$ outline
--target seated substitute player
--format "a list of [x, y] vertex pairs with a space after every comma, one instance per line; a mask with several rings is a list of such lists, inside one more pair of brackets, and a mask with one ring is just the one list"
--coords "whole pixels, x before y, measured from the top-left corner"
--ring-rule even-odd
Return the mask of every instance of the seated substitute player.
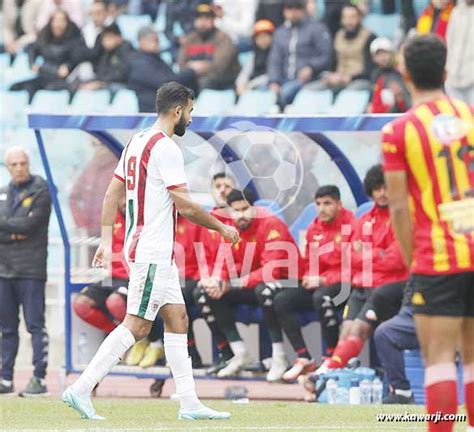
[[375, 203], [374, 207], [359, 220], [352, 241], [353, 248], [351, 257], [352, 267], [352, 290], [343, 314], [343, 320], [339, 341], [331, 357], [325, 360], [315, 374], [322, 374], [330, 370], [344, 367], [350, 359], [359, 355], [363, 348], [365, 343], [373, 333], [378, 324], [396, 315], [400, 309], [404, 290], [408, 276], [407, 269], [396, 241], [390, 222], [387, 192], [381, 165], [377, 165], [368, 170], [364, 181], [364, 185], [367, 195], [373, 199]]
[[[283, 282], [297, 286], [300, 261], [299, 251], [285, 223], [265, 209], [253, 206], [254, 198], [250, 191], [233, 190], [227, 197], [227, 202], [231, 209], [231, 213], [240, 235], [240, 240], [232, 248], [233, 263], [228, 262], [220, 269], [214, 269], [214, 273], [221, 270], [219, 280], [212, 278], [201, 281], [205, 291], [205, 296], [211, 315], [230, 343], [234, 356], [226, 366], [217, 373], [218, 378], [231, 377], [250, 364], [250, 357], [238, 331], [231, 307], [237, 304], [262, 305], [264, 320], [269, 330], [272, 346], [272, 364], [267, 376], [267, 381], [276, 381], [280, 379], [288, 366], [284, 350], [282, 332], [273, 308], [273, 298]], [[278, 261], [289, 259], [290, 263], [287, 268], [278, 265]], [[232, 264], [239, 278], [231, 280], [232, 275]], [[288, 250], [281, 249], [281, 243], [284, 243]], [[223, 253], [220, 247], [218, 255]]]
[[[465, 400], [469, 432], [474, 431], [474, 200], [474, 109], [460, 100], [448, 98], [444, 92], [446, 47], [440, 39], [432, 35], [421, 35], [408, 39], [401, 52], [400, 67], [412, 97], [415, 108], [384, 127], [382, 136], [384, 161], [393, 227], [402, 251], [411, 271], [410, 284], [414, 290], [412, 301], [417, 332], [425, 364], [425, 390], [428, 414], [440, 413], [454, 415], [458, 410], [457, 387], [456, 351], [461, 344]], [[430, 432], [451, 432], [455, 425], [452, 420], [428, 423]]]
[[[210, 367], [206, 369], [206, 374], [215, 374], [227, 365], [228, 361], [233, 357], [233, 353], [226, 338], [217, 325], [213, 317], [211, 319], [210, 308], [206, 303], [203, 289], [200, 285], [200, 289], [195, 289], [193, 293], [194, 303], [207, 323], [217, 347], [218, 354], [216, 362]], [[226, 199], [229, 193], [233, 190], [235, 183], [234, 179], [224, 172], [218, 172], [212, 176], [212, 185], [211, 194], [216, 204], [210, 213], [219, 220], [224, 223], [231, 223], [232, 219], [230, 215]], [[203, 246], [206, 263], [212, 274], [212, 265], [215, 260], [219, 243], [218, 239], [220, 235], [216, 232], [202, 227], [198, 227], [198, 242]], [[185, 295], [186, 304], [189, 304], [188, 300]], [[199, 271], [197, 275], [198, 281], [200, 277]]]
[[[312, 360], [302, 335], [301, 328], [297, 312], [316, 310], [320, 318], [322, 336], [326, 345], [326, 356], [330, 358], [338, 340], [340, 323], [336, 306], [332, 299], [341, 293], [341, 273], [343, 245], [350, 248], [350, 240], [356, 220], [353, 214], [342, 206], [339, 188], [333, 185], [321, 186], [316, 192], [315, 199], [318, 215], [307, 230], [302, 285], [296, 289], [284, 290], [279, 291], [274, 300], [274, 309], [283, 330], [297, 354], [294, 366], [283, 375], [284, 380], [292, 381], [297, 379], [299, 375], [316, 371], [316, 363]], [[350, 271], [345, 281], [350, 288]], [[332, 250], [323, 251], [329, 246]], [[348, 229], [345, 234], [342, 229]]]
[[174, 243], [176, 210], [195, 223], [217, 230], [224, 238], [236, 243], [239, 236], [236, 229], [217, 220], [192, 201], [186, 186], [183, 152], [171, 138], [174, 134], [182, 137], [191, 121], [194, 94], [191, 90], [173, 81], [162, 86], [157, 92], [156, 104], [158, 119], [151, 127], [135, 134], [124, 150], [105, 196], [102, 215], [102, 233], [101, 242], [94, 258], [93, 264], [100, 267], [109, 266], [111, 234], [119, 200], [125, 195], [127, 203], [127, 223], [130, 227], [125, 244], [125, 253], [130, 269], [126, 317], [122, 323], [108, 335], [87, 367], [75, 383], [64, 391], [62, 399], [85, 419], [103, 419], [95, 413], [90, 393], [135, 342], [147, 336], [158, 313], [165, 323], [164, 342], [166, 357], [171, 369], [180, 403], [178, 419], [185, 420], [214, 419], [229, 419], [230, 413], [215, 411], [203, 405], [196, 395], [191, 360], [188, 355], [187, 342], [188, 321], [173, 251]]
[[124, 198], [119, 202], [119, 210], [113, 227], [112, 244], [112, 253], [119, 259], [113, 259], [111, 274], [112, 277], [110, 286], [100, 283], [85, 287], [76, 298], [73, 304], [73, 308], [77, 316], [89, 324], [107, 333], [111, 333], [124, 318], [126, 313], [126, 305], [128, 278], [128, 267], [123, 256], [123, 250], [126, 228], [125, 212], [126, 208], [126, 203]]

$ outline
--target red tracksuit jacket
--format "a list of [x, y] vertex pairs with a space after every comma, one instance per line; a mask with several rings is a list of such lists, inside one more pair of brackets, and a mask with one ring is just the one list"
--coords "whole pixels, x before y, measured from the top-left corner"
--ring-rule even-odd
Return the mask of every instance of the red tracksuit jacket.
[[[301, 256], [286, 224], [267, 210], [260, 207], [255, 207], [257, 213], [250, 225], [246, 230], [239, 230], [240, 236], [239, 242], [235, 245], [231, 246], [226, 242], [226, 247], [230, 247], [238, 277], [242, 278], [248, 276], [244, 289], [252, 289], [260, 283], [278, 280], [284, 280], [288, 278], [295, 279], [299, 279], [300, 275], [300, 268], [302, 264]], [[279, 260], [285, 260], [289, 259], [289, 253], [285, 250], [281, 248], [274, 250], [269, 250], [268, 245], [273, 242], [285, 242], [291, 250], [292, 256], [296, 259], [292, 266], [293, 272], [289, 274], [287, 267], [275, 267], [271, 273], [271, 280], [264, 281], [264, 267], [270, 263]], [[249, 247], [255, 247], [252, 262], [248, 274], [242, 274], [246, 252], [251, 256]], [[229, 280], [233, 275], [225, 261], [221, 273], [221, 280]]]
[[200, 230], [201, 227], [191, 222], [187, 219], [180, 215], [178, 215], [175, 241], [180, 247], [175, 246], [175, 258], [179, 271], [180, 277], [198, 280], [199, 278], [199, 272], [197, 258], [194, 245], [199, 240]]
[[382, 208], [375, 205], [372, 210], [359, 219], [352, 240], [354, 243], [358, 240], [372, 244], [372, 284], [364, 283], [363, 276], [363, 260], [371, 257], [365, 257], [363, 252], [356, 252], [352, 247], [352, 266], [353, 272], [352, 285], [356, 287], [375, 288], [392, 282], [401, 281], [408, 279], [408, 271], [406, 267], [392, 229], [390, 221], [389, 211], [388, 207]]
[[[323, 222], [316, 218], [308, 228], [306, 235], [306, 246], [304, 260], [304, 271], [303, 276], [320, 276], [326, 278], [326, 285], [331, 285], [341, 282], [342, 243], [348, 243], [345, 252], [349, 252], [351, 238], [356, 228], [357, 220], [353, 213], [343, 208], [341, 212], [337, 218], [330, 222]], [[318, 249], [333, 242], [334, 246], [334, 251], [325, 253], [321, 252], [318, 258]], [[350, 231], [347, 235], [342, 235], [341, 230], [341, 225], [350, 225]], [[310, 267], [310, 258], [313, 260], [319, 258], [319, 274], [315, 273], [317, 266], [312, 262]], [[348, 270], [346, 282], [350, 282], [350, 272]]]
[[112, 278], [117, 279], [128, 279], [129, 269], [123, 254], [126, 226], [126, 220], [124, 215], [118, 210], [115, 224], [114, 222], [112, 241], [112, 252], [114, 256], [112, 263]]

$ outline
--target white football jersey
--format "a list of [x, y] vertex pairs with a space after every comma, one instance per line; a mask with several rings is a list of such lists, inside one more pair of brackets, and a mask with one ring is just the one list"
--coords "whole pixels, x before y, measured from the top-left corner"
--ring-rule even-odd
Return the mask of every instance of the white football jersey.
[[161, 130], [154, 128], [149, 128], [135, 134], [123, 151], [114, 176], [125, 183], [127, 204], [126, 217], [126, 233], [124, 255], [129, 263], [137, 262], [148, 263], [170, 263], [174, 260], [173, 249], [175, 234], [177, 213], [170, 194], [171, 189], [186, 186], [186, 179], [183, 155], [178, 145]]

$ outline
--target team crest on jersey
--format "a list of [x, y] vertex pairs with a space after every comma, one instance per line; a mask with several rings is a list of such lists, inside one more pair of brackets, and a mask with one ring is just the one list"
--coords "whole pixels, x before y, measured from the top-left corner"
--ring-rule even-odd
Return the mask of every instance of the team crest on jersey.
[[425, 305], [425, 300], [422, 294], [418, 292], [415, 292], [412, 297], [412, 301], [413, 305], [420, 306]]
[[182, 224], [178, 224], [177, 230], [179, 234], [184, 234], [185, 232], [185, 226]]
[[267, 241], [275, 240], [276, 239], [281, 237], [279, 232], [277, 230], [273, 229], [269, 232], [269, 233], [267, 237]]
[[336, 243], [340, 243], [341, 241], [341, 235], [338, 233], [337, 233], [334, 238], [334, 242]]
[[25, 198], [22, 201], [22, 206], [25, 208], [29, 208], [31, 205], [33, 198], [30, 196]]
[[444, 144], [450, 144], [465, 137], [472, 127], [472, 126], [460, 118], [449, 114], [439, 114], [434, 117], [432, 123], [432, 131], [437, 140]]

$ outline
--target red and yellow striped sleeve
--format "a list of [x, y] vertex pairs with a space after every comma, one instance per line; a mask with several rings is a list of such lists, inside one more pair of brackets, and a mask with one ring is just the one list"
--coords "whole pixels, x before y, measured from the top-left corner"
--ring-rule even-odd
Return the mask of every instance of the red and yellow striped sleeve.
[[393, 123], [387, 123], [382, 130], [382, 142], [383, 166], [385, 171], [398, 171], [400, 170], [407, 171], [407, 166], [404, 141], [398, 134], [394, 127]]

